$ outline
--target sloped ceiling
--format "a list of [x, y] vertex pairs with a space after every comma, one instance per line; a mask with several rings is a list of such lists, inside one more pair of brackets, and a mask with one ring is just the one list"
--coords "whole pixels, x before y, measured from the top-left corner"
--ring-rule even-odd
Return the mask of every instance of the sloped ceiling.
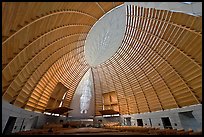
[[[113, 56], [98, 66], [92, 67], [92, 71], [94, 79], [95, 105], [95, 114], [100, 115], [99, 111], [102, 110], [102, 93], [116, 91], [118, 99], [121, 114], [127, 114], [149, 112], [173, 108], [177, 108], [189, 105], [202, 103], [202, 16], [197, 12], [199, 16], [148, 7], [146, 8], [136, 4], [126, 4], [126, 26], [125, 35], [119, 48]], [[45, 109], [52, 92], [56, 85], [60, 82], [68, 89], [63, 106], [69, 107], [76, 88], [86, 71], [91, 67], [85, 60], [84, 49], [85, 41], [88, 34], [93, 25], [105, 14], [112, 9], [124, 3], [121, 2], [53, 2], [2, 2], [2, 95], [3, 99], [19, 107], [29, 110], [43, 112]]]

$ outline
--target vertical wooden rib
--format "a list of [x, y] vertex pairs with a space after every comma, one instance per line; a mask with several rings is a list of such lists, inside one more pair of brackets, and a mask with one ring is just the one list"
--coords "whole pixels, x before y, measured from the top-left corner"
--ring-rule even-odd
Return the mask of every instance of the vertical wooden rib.
[[[83, 42], [86, 38], [86, 36], [93, 25], [100, 17], [113, 8], [113, 5], [108, 3], [102, 3], [102, 7], [106, 9], [105, 13], [94, 3], [69, 2], [69, 3], [49, 3], [42, 2], [38, 3], [34, 2], [28, 3], [23, 3], [4, 3], [2, 14], [3, 16], [3, 36], [2, 49], [3, 53], [2, 64], [3, 68], [2, 83], [3, 98], [12, 104], [23, 108], [29, 110], [43, 112], [47, 104], [46, 104], [56, 83], [60, 82], [66, 86], [69, 90], [65, 100], [64, 106], [69, 106], [75, 90], [80, 80], [89, 67], [90, 67], [85, 60], [84, 55], [84, 44]], [[15, 22], [12, 24], [8, 24], [8, 22]], [[117, 3], [118, 6], [123, 3]]]
[[[116, 91], [118, 94], [125, 93], [130, 93], [135, 95], [135, 100], [138, 104], [138, 108], [134, 106], [128, 107], [130, 113], [162, 110], [190, 105], [194, 104], [198, 104], [202, 102], [202, 95], [201, 88], [202, 90], [201, 78], [202, 74], [201, 57], [202, 53], [201, 48], [201, 39], [202, 33], [200, 22], [195, 23], [195, 20], [199, 21], [199, 17], [163, 10], [159, 10], [148, 8], [127, 5], [127, 9], [126, 30], [123, 42], [117, 52], [108, 60], [104, 63], [109, 65], [110, 61], [116, 73], [108, 73], [104, 75], [116, 75], [120, 78], [121, 84], [124, 83], [120, 91]], [[147, 93], [143, 95], [149, 109], [144, 109], [144, 101], [137, 99], [137, 93], [142, 91]], [[118, 82], [114, 78], [113, 83], [115, 83], [115, 89], [117, 90]], [[181, 16], [185, 17], [185, 21], [178, 21]], [[124, 106], [119, 103], [121, 114]], [[102, 64], [103, 70], [107, 68], [107, 65]], [[132, 71], [128, 72], [128, 67]], [[119, 96], [119, 102], [122, 101]], [[130, 102], [126, 101], [129, 105]], [[151, 92], [153, 94], [147, 94]], [[142, 98], [141, 94], [140, 98]]]

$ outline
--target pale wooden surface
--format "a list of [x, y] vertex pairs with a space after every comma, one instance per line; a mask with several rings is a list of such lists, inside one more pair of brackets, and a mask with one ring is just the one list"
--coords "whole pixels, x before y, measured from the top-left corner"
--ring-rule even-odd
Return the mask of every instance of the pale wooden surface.
[[[163, 10], [158, 10], [147, 8], [142, 8], [135, 6], [131, 6], [131, 11], [135, 9], [135, 15], [128, 13], [127, 20], [127, 28], [126, 35], [124, 38], [123, 43], [117, 52], [109, 60], [97, 67], [93, 68], [95, 85], [96, 95], [96, 99], [100, 99], [102, 94], [108, 91], [115, 91], [117, 92], [121, 114], [129, 114], [154, 111], [180, 107], [201, 103], [202, 101], [202, 53], [201, 46], [202, 32], [201, 17], [197, 17], [180, 13], [175, 13]], [[97, 101], [96, 114], [100, 116], [99, 110], [102, 109], [101, 101]]]
[[[2, 4], [2, 36], [3, 40], [2, 47], [2, 88], [3, 98], [8, 101], [17, 106], [30, 110], [43, 112], [47, 104], [53, 90], [57, 83], [60, 82], [69, 89], [69, 94], [67, 94], [66, 99], [63, 105], [65, 106], [69, 106], [77, 85], [89, 67], [84, 58], [84, 44], [86, 36], [91, 28], [98, 19], [108, 11], [123, 3], [121, 2], [108, 3], [106, 2], [101, 2], [99, 7], [97, 2], [66, 2], [62, 3], [58, 2], [51, 3], [43, 2], [16, 2], [6, 3], [6, 2]], [[100, 9], [104, 9], [105, 13]]]
[[[118, 100], [119, 109], [121, 114], [128, 114], [148, 112], [186, 106], [194, 104], [202, 103], [202, 17], [197, 17], [180, 13], [175, 13], [164, 10], [159, 10], [134, 6], [128, 6], [136, 12], [127, 15], [126, 33], [122, 44], [116, 53], [110, 59], [98, 66], [92, 69], [94, 80], [96, 115], [100, 115], [100, 110], [102, 110], [102, 94], [111, 91], [116, 91]], [[108, 11], [117, 6], [121, 5], [123, 2], [95, 2], [83, 3], [73, 2], [61, 3], [57, 2], [53, 3], [39, 2], [10, 2], [8, 3], [2, 2], [2, 9], [2, 98], [19, 107], [34, 111], [43, 112], [46, 107], [52, 92], [59, 81], [69, 89], [64, 106], [69, 107], [76, 88], [83, 76], [90, 67], [84, 57], [84, 44], [89, 31], [96, 21]]]

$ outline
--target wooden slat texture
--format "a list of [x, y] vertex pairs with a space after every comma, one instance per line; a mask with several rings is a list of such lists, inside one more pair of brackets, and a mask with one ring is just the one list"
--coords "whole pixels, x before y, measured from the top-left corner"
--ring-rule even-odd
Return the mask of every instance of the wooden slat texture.
[[[193, 16], [181, 13], [134, 6], [128, 4], [127, 9], [126, 29], [125, 36], [121, 45], [117, 52], [108, 60], [106, 62], [95, 68], [95, 70], [98, 70], [99, 75], [112, 75], [113, 79], [112, 82], [115, 83], [115, 88], [118, 95], [118, 100], [121, 114], [129, 114], [155, 111], [181, 107], [196, 104], [202, 103], [202, 71], [202, 54], [201, 45], [202, 32], [199, 20], [200, 17]], [[115, 69], [109, 69], [110, 73], [106, 70], [111, 66]], [[106, 86], [112, 87], [108, 82]], [[101, 89], [97, 86], [96, 91]], [[98, 79], [94, 79], [96, 83]], [[103, 83], [103, 81], [98, 81], [98, 82]], [[196, 24], [193, 20], [197, 21]]]
[[[113, 109], [119, 111], [120, 114], [132, 114], [184, 107], [189, 105], [202, 103], [202, 16], [195, 16], [183, 13], [144, 7], [133, 5], [123, 5], [126, 9], [126, 27], [124, 36], [121, 45], [112, 57], [101, 64], [92, 68], [85, 59], [84, 47], [87, 36], [91, 28], [101, 17], [114, 8], [125, 3], [122, 2], [17, 2], [2, 2], [2, 98], [12, 104], [19, 107], [32, 111], [44, 112], [46, 108], [54, 108], [58, 107], [62, 100], [62, 96], [65, 94], [62, 106], [69, 107], [77, 87], [86, 72], [91, 68], [93, 76], [95, 103], [95, 116], [101, 115], [100, 111], [104, 109]], [[103, 95], [114, 90], [118, 105], [114, 105], [114, 97], [111, 106], [107, 105], [103, 106]], [[59, 96], [53, 96], [56, 87], [59, 82], [68, 90], [59, 94]]]
[[[69, 107], [73, 96], [77, 86], [85, 73], [90, 67], [87, 63], [84, 56], [84, 42], [89, 31], [96, 21], [108, 11], [123, 3], [115, 3], [114, 6], [108, 2], [103, 2], [101, 6], [105, 8], [105, 12], [101, 11], [100, 6], [99, 8], [95, 2], [53, 2], [49, 3], [43, 2], [4, 2], [2, 6], [2, 39], [3, 37], [2, 46], [2, 92], [3, 98], [12, 104], [32, 111], [44, 112], [47, 104], [52, 104], [48, 102], [57, 83], [61, 82], [65, 87], [69, 89], [66, 94], [63, 104], [64, 107]], [[61, 99], [57, 99], [54, 104], [48, 107], [58, 107]]]

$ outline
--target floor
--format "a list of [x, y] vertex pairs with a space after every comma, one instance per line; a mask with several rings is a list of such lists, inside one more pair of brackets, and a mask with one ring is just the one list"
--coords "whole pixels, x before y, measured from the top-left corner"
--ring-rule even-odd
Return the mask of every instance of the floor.
[[94, 135], [92, 134], [97, 135], [128, 135], [126, 134], [131, 135], [145, 135], [145, 133], [128, 132], [120, 132], [117, 130], [110, 129], [96, 128], [76, 128], [69, 130], [65, 130], [59, 131], [57, 131], [61, 133], [59, 134], [68, 134], [83, 135]]
[[47, 132], [49, 131], [45, 129], [42, 130], [42, 129], [30, 131], [26, 131], [19, 133], [22, 135], [37, 135], [41, 134], [46, 135], [147, 135], [147, 133], [133, 132], [121, 132], [117, 130], [110, 129], [98, 128], [90, 128], [87, 127], [83, 128], [61, 128], [57, 130], [53, 130], [55, 131], [51, 133]]
[[146, 131], [142, 130], [135, 131], [134, 129], [134, 132], [130, 130], [131, 131], [121, 131], [113, 129], [97, 128], [87, 127], [83, 127], [85, 128], [57, 128], [53, 129], [53, 132], [48, 132], [49, 129], [37, 129], [29, 131], [25, 131], [16, 133], [13, 134], [22, 135], [202, 135], [202, 130], [201, 132], [183, 131], [185, 130], [179, 131], [181, 130], [166, 129], [150, 130]]

